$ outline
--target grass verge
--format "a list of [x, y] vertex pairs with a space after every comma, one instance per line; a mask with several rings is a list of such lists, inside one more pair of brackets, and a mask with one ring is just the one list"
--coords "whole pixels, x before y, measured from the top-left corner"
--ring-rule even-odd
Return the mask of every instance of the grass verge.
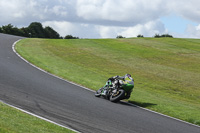
[[164, 114], [199, 125], [200, 125], [200, 79], [200, 40], [196, 39], [159, 38], [132, 38], [128, 39], [78, 39], [72, 40], [36, 39], [24, 39], [19, 42], [16, 47], [17, 52], [23, 56], [26, 59], [37, 66], [49, 72], [71, 81], [95, 90], [103, 86], [109, 77], [117, 75], [123, 75], [127, 73], [132, 74], [135, 81], [135, 87], [129, 102], [133, 103], [138, 105]]
[[56, 125], [45, 121], [22, 112], [18, 110], [8, 106], [5, 104], [0, 102], [0, 133], [75, 133], [72, 131], [67, 129]]

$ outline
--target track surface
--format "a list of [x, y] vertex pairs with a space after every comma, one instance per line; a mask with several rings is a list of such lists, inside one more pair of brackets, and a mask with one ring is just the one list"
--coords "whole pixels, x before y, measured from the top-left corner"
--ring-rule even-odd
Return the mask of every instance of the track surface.
[[191, 125], [144, 110], [140, 108], [121, 103], [115, 104], [101, 98], [94, 97], [94, 93], [49, 75], [31, 66], [18, 57], [12, 50], [12, 44], [22, 37], [11, 36], [11, 35], [0, 34], [0, 100], [4, 101], [15, 106], [49, 119], [66, 126], [85, 133], [108, 133], [106, 132], [115, 133], [200, 133], [200, 128], [195, 126]]

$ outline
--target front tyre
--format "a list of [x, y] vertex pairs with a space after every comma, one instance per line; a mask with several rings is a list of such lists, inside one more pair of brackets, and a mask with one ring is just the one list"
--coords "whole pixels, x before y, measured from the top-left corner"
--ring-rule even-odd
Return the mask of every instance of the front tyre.
[[110, 97], [110, 101], [113, 102], [117, 102], [124, 98], [125, 94], [125, 91], [122, 89], [118, 90], [116, 93], [112, 93]]
[[96, 97], [100, 97], [102, 95], [96, 91], [95, 94]]
[[98, 97], [100, 97], [101, 96], [102, 88], [101, 88], [95, 92], [95, 96]]

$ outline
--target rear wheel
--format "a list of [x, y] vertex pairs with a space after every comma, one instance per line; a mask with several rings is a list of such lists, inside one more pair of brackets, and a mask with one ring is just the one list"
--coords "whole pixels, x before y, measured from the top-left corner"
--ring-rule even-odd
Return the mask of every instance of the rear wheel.
[[122, 89], [118, 90], [115, 94], [114, 92], [110, 97], [110, 101], [113, 102], [117, 102], [124, 98], [125, 94], [125, 91]]

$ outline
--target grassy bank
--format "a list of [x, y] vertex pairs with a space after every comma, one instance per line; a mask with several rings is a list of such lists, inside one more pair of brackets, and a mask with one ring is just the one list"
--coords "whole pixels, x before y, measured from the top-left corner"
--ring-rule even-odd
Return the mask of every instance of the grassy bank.
[[132, 74], [135, 81], [135, 87], [129, 102], [133, 103], [152, 110], [174, 117], [196, 124], [200, 125], [200, 79], [200, 40], [194, 39], [159, 38], [133, 38], [131, 39], [87, 39], [65, 40], [32, 39], [24, 39], [17, 44], [16, 49], [22, 56], [34, 64], [49, 72], [92, 89], [96, 90], [104, 85], [104, 84], [109, 77], [117, 75], [123, 75], [127, 73]]
[[73, 132], [67, 129], [63, 128], [51, 123], [45, 121], [35, 117], [31, 116], [20, 111], [10, 107], [0, 102], [0, 133], [73, 133]]

